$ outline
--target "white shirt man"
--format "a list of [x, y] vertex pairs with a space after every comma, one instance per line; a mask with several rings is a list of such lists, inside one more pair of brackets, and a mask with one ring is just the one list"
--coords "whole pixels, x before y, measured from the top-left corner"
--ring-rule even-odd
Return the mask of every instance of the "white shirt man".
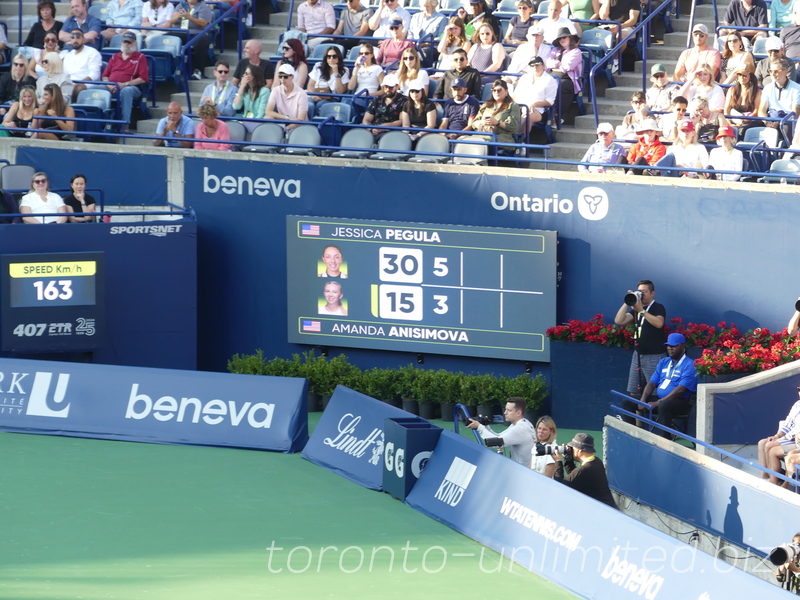
[[548, 44], [553, 44], [559, 29], [566, 27], [575, 35], [581, 36], [581, 28], [568, 19], [562, 16], [562, 3], [558, 0], [552, 0], [548, 6], [548, 17], [539, 21], [539, 25], [542, 27], [544, 34], [544, 41]]
[[554, 104], [558, 89], [558, 81], [552, 75], [545, 73], [545, 66], [541, 57], [536, 56], [530, 62], [530, 71], [524, 75], [520, 77], [512, 95], [513, 100], [521, 105], [527, 105], [531, 110], [530, 118], [531, 124], [541, 121], [542, 116], [546, 109]]
[[527, 467], [530, 465], [531, 455], [536, 439], [535, 426], [523, 417], [525, 406], [525, 401], [517, 398], [507, 400], [504, 413], [506, 421], [512, 424], [505, 431], [498, 433], [472, 419], [468, 422], [467, 427], [477, 430], [483, 439], [501, 438], [504, 446], [510, 449], [511, 459]]
[[[297, 29], [308, 34], [332, 34], [336, 27], [335, 13], [333, 7], [324, 0], [308, 0], [298, 7], [297, 14], [298, 18]], [[309, 47], [313, 47], [327, 40], [321, 37], [315, 37], [308, 40]]]
[[540, 25], [536, 24], [530, 27], [526, 36], [527, 42], [520, 45], [518, 47], [511, 56], [511, 62], [507, 70], [509, 73], [528, 73], [530, 60], [535, 56], [540, 56], [544, 61], [552, 49], [551, 45], [543, 42], [544, 38], [544, 30]]
[[73, 49], [66, 54], [63, 58], [63, 70], [73, 82], [85, 80], [98, 81], [100, 78], [102, 66], [102, 58], [99, 52], [93, 48], [84, 44], [84, 33], [79, 29], [71, 31], [70, 36]]
[[374, 31], [373, 36], [377, 38], [390, 38], [389, 21], [394, 18], [402, 19], [403, 27], [407, 32], [410, 29], [411, 15], [400, 5], [399, 0], [383, 0], [380, 8], [375, 10], [369, 21], [369, 28]]

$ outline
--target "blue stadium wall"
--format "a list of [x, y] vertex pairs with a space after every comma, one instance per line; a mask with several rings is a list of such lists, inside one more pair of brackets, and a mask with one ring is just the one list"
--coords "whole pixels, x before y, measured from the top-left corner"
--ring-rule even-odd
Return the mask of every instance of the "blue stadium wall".
[[[498, 170], [485, 175], [479, 168], [425, 167], [330, 163], [322, 159], [301, 159], [303, 164], [281, 158], [228, 156], [218, 160], [178, 151], [169, 160], [182, 162], [183, 198], [169, 198], [195, 210], [198, 222], [199, 319], [198, 364], [201, 369], [222, 370], [231, 354], [264, 349], [265, 354], [286, 356], [307, 348], [286, 343], [286, 296], [285, 215], [301, 215], [556, 230], [559, 238], [557, 320], [586, 319], [599, 312], [612, 319], [626, 290], [642, 278], [652, 279], [670, 317], [714, 324], [722, 320], [736, 323], [742, 329], [760, 326], [778, 330], [786, 325], [798, 294], [795, 223], [799, 222], [797, 195], [761, 184], [744, 188], [679, 181], [665, 186], [661, 180], [607, 180], [543, 171]], [[18, 158], [47, 170], [55, 181], [67, 179], [80, 166], [101, 172], [131, 170], [145, 182], [118, 176], [103, 178], [108, 203], [115, 204], [121, 199], [157, 205], [167, 200], [166, 176], [162, 186], [162, 168], [146, 176], [147, 148], [123, 159], [117, 154], [78, 150], [18, 149]], [[521, 362], [425, 355], [425, 367], [516, 375], [525, 367]], [[406, 352], [371, 352], [347, 349], [346, 354], [361, 367], [402, 365], [414, 361], [417, 355]], [[237, 183], [232, 190], [223, 183], [227, 176]], [[549, 365], [534, 366], [549, 377]], [[270, 184], [250, 187], [260, 177]]]

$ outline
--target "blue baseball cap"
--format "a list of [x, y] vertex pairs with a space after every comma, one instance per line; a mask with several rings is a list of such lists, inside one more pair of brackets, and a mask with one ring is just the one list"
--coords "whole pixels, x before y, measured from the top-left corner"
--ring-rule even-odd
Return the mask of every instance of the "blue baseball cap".
[[667, 342], [663, 345], [674, 346], [687, 343], [684, 335], [680, 333], [672, 333], [668, 335]]

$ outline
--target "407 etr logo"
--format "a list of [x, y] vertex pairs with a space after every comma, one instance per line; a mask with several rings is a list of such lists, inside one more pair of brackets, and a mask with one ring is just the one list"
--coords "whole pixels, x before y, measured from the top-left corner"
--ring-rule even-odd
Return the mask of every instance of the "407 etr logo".
[[68, 322], [18, 324], [13, 330], [12, 334], [21, 337], [61, 336], [76, 335], [92, 336], [96, 333], [95, 318], [78, 318], [74, 327], [72, 323]]

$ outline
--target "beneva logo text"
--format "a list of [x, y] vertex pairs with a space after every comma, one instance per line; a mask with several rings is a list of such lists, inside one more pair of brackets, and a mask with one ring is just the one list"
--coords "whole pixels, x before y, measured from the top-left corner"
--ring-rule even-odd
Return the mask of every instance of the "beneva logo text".
[[557, 193], [548, 198], [532, 197], [527, 194], [520, 196], [511, 196], [499, 191], [491, 195], [490, 202], [493, 209], [500, 211], [506, 211], [544, 213], [561, 213], [568, 214], [573, 212], [576, 204], [580, 215], [587, 220], [594, 221], [605, 219], [609, 211], [609, 200], [605, 191], [598, 187], [586, 187], [581, 190], [576, 201], [566, 198], [559, 198]]

